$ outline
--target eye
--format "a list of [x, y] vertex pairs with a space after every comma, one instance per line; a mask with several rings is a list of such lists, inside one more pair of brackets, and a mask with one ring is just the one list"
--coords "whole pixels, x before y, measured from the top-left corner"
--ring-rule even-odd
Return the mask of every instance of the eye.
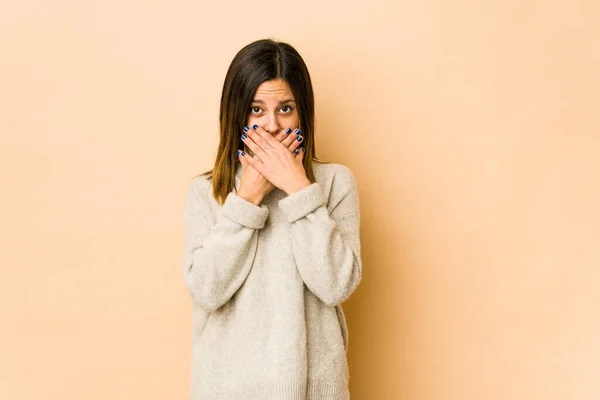
[[258, 109], [259, 111], [256, 111], [256, 113], [259, 113], [260, 112], [260, 108], [261, 107], [255, 106], [251, 107], [251, 109], [252, 113], [255, 109]]
[[286, 108], [290, 110], [289, 111], [285, 111], [283, 112], [287, 113], [292, 111], [292, 107], [285, 105], [287, 106], [284, 106], [281, 108], [282, 110]]

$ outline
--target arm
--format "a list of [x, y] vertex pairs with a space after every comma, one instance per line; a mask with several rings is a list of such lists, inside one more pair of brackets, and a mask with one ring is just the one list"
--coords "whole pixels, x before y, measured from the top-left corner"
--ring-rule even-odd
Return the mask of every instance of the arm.
[[243, 284], [252, 266], [258, 242], [258, 230], [263, 228], [268, 215], [268, 208], [264, 205], [258, 206], [245, 200], [234, 192], [229, 193], [214, 224], [209, 224], [207, 195], [199, 195], [192, 183], [188, 189], [185, 202], [183, 274], [186, 286], [193, 300], [202, 308], [210, 312], [216, 310], [228, 301]]
[[325, 203], [325, 198], [320, 185], [316, 182], [298, 191], [279, 201], [278, 206], [285, 211], [288, 220], [292, 225], [292, 247], [299, 272], [308, 289], [326, 304], [334, 306], [343, 302], [349, 297], [358, 285], [362, 276], [362, 264], [360, 252], [359, 222], [360, 216], [357, 186], [351, 170], [344, 166], [334, 177], [332, 192], [329, 201], [330, 213]]

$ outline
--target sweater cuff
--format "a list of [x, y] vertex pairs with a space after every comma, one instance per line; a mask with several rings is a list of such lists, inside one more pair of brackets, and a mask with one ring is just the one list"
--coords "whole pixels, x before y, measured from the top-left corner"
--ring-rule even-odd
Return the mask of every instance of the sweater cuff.
[[227, 196], [222, 209], [223, 215], [229, 219], [237, 223], [253, 229], [260, 229], [264, 227], [269, 212], [267, 206], [262, 204], [258, 206], [242, 198], [232, 191]]
[[279, 200], [278, 205], [284, 212], [288, 221], [291, 223], [303, 217], [325, 204], [323, 192], [319, 183], [315, 182], [310, 185]]

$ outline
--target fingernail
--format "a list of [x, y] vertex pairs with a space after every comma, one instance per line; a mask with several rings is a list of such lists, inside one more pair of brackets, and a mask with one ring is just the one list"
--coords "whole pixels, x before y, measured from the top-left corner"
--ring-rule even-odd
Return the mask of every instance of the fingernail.
[[296, 148], [293, 153], [294, 154], [296, 154], [296, 156], [299, 152], [298, 148], [297, 150]]
[[285, 131], [286, 135], [287, 134], [291, 133], [291, 128], [287, 128]]
[[255, 124], [251, 127], [255, 130], [259, 129], [258, 128], [258, 125], [256, 124]]
[[294, 134], [295, 132], [298, 136], [301, 132], [301, 129], [297, 128], [296, 130], [295, 128]]
[[248, 137], [247, 136], [246, 134], [242, 134], [241, 136], [242, 140], [244, 140]]
[[240, 153], [240, 150], [238, 150], [240, 149], [236, 150], [236, 155], [237, 157]]
[[304, 147], [301, 148], [303, 152], [304, 154], [305, 152], [306, 151]]
[[242, 156], [244, 156], [246, 155], [245, 151], [242, 151], [241, 155], [242, 153]]
[[243, 132], [248, 132], [249, 128], [248, 126], [244, 126], [243, 130], [245, 131]]
[[303, 137], [302, 136], [298, 136], [297, 139], [300, 143], [303, 139]]

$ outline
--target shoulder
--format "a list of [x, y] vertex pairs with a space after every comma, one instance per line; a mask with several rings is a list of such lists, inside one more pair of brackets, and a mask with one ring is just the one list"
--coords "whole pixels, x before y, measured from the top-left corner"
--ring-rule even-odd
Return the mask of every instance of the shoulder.
[[346, 165], [338, 163], [324, 163], [316, 161], [313, 161], [313, 169], [317, 180], [321, 182], [327, 182], [334, 186], [340, 188], [351, 186], [356, 186], [356, 180], [353, 171]]
[[348, 166], [338, 163], [323, 163], [315, 162], [312, 167], [315, 172], [315, 176], [320, 185], [326, 200], [326, 206], [331, 216], [338, 221], [350, 215], [354, 216], [359, 214], [359, 198], [358, 189], [353, 171]]
[[212, 180], [209, 180], [207, 176], [199, 175], [191, 179], [191, 180], [188, 184], [188, 193], [195, 194], [200, 197], [205, 197], [210, 190], [212, 186]]
[[340, 209], [339, 212], [352, 213], [358, 208], [358, 189], [355, 177], [353, 172], [348, 166], [338, 163], [327, 163], [313, 162], [313, 169], [315, 173], [315, 178], [320, 185], [326, 200], [327, 207], [330, 212], [337, 207], [342, 202], [352, 211]]
[[185, 196], [185, 204], [186, 212], [192, 214], [196, 214], [205, 210], [208, 204], [209, 194], [211, 193], [212, 181], [206, 176], [199, 175], [193, 178], [187, 184]]

